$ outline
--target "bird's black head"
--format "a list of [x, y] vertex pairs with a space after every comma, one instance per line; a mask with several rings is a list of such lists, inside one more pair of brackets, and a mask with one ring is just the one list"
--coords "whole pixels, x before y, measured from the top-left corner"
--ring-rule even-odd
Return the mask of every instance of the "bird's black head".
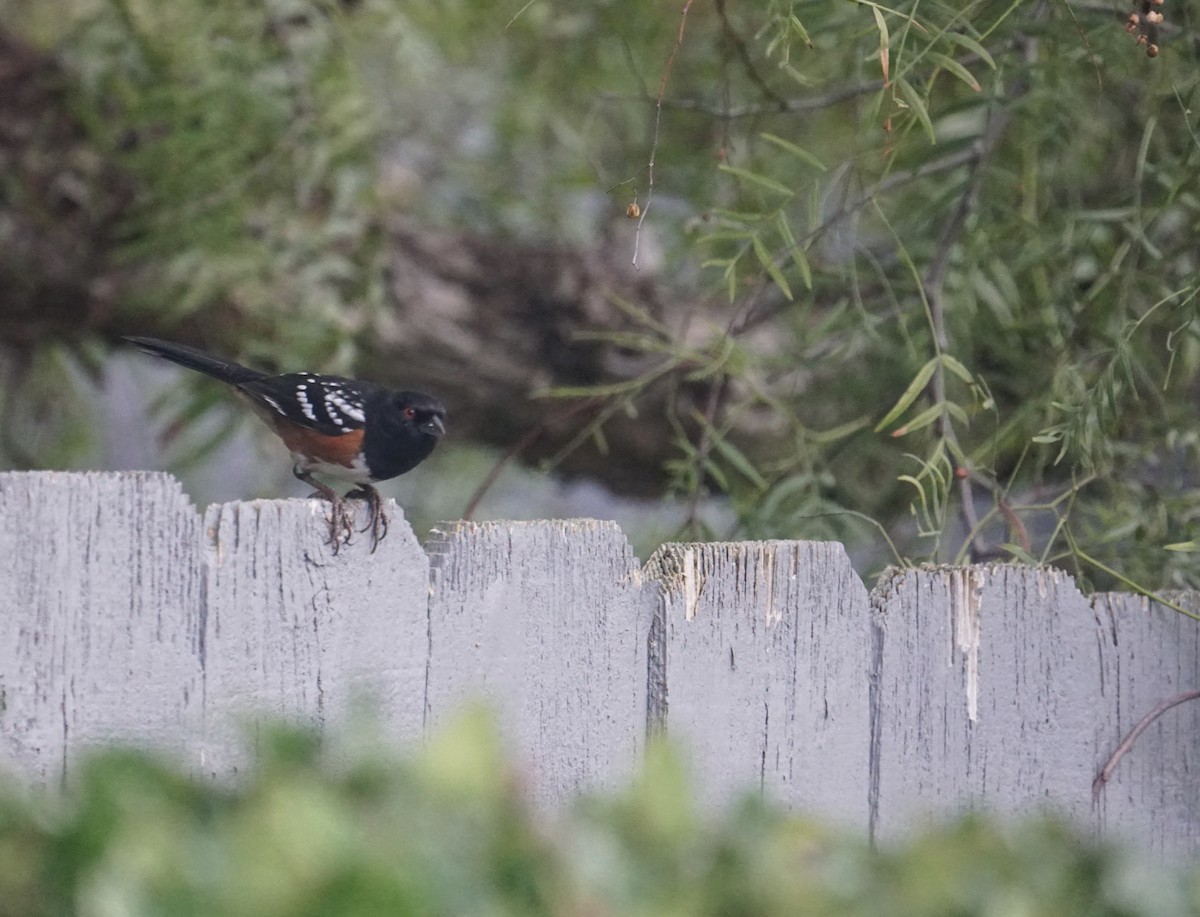
[[445, 433], [445, 408], [439, 400], [423, 393], [402, 391], [391, 393], [390, 401], [405, 424], [413, 427], [422, 435], [431, 437], [435, 440]]
[[379, 390], [367, 405], [367, 421], [363, 447], [373, 480], [386, 480], [409, 471], [428, 456], [445, 430], [445, 408], [436, 398], [419, 392]]

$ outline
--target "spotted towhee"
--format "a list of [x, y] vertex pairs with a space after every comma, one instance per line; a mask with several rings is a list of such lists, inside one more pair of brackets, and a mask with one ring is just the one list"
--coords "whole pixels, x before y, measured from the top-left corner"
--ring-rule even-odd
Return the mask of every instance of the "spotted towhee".
[[444, 430], [445, 407], [435, 398], [418, 392], [389, 390], [370, 383], [334, 376], [300, 373], [272, 376], [182, 345], [144, 337], [125, 337], [127, 341], [144, 351], [200, 372], [233, 386], [283, 441], [293, 455], [295, 477], [315, 487], [318, 494], [331, 503], [330, 541], [335, 553], [353, 530], [342, 499], [333, 489], [311, 477], [313, 473], [353, 483], [358, 488], [346, 496], [365, 498], [369, 504], [373, 551], [388, 530], [382, 499], [371, 483], [392, 478], [411, 470], [430, 454]]

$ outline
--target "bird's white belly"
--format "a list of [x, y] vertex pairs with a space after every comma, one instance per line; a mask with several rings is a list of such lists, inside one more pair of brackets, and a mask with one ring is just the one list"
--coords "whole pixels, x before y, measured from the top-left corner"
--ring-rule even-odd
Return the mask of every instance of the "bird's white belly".
[[299, 453], [291, 453], [297, 466], [303, 471], [358, 484], [370, 483], [371, 477], [364, 460], [360, 456], [351, 467], [340, 464], [322, 462]]

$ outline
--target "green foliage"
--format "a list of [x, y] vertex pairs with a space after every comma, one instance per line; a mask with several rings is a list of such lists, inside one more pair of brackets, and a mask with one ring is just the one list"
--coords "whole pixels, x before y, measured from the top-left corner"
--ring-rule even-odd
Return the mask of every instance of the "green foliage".
[[336, 4], [302, 0], [261, 3], [145, 3], [111, 0], [77, 19], [61, 54], [76, 79], [76, 110], [100, 150], [136, 182], [135, 198], [125, 217], [120, 258], [137, 268], [139, 281], [126, 308], [174, 321], [230, 304], [253, 321], [251, 356], [274, 360], [282, 351], [305, 363], [317, 360], [349, 369], [350, 351], [335, 349], [346, 332], [358, 329], [382, 299], [382, 264], [372, 180], [375, 128], [348, 45], [353, 41]]
[[[863, 4], [740, 6], [719, 23], [689, 20], [689, 26], [736, 49], [738, 60], [721, 73], [722, 102], [689, 104], [721, 126], [722, 152], [694, 241], [730, 302], [730, 322], [713, 330], [711, 375], [725, 382], [676, 468], [682, 490], [711, 486], [733, 496], [741, 534], [855, 538], [862, 514], [890, 521], [908, 500], [912, 524], [884, 523], [907, 559], [997, 557], [1065, 564], [1086, 582], [1114, 583], [1113, 566], [1143, 582], [1200, 585], [1197, 552], [1163, 550], [1173, 536], [1189, 536], [1197, 476], [1183, 455], [1164, 455], [1196, 423], [1192, 395], [1198, 356], [1194, 235], [1200, 230], [1200, 142], [1189, 105], [1200, 82], [1185, 46], [1151, 64], [1110, 16], [1061, 4]], [[769, 412], [792, 439], [777, 456], [746, 455], [736, 438], [738, 417]], [[730, 337], [743, 357], [736, 369], [713, 366]], [[673, 73], [672, 89], [696, 98], [696, 87]], [[683, 107], [669, 91], [663, 103]]]
[[[180, 321], [215, 304], [238, 325], [231, 353], [347, 370], [354, 360], [353, 335], [367, 335], [384, 296], [380, 220], [389, 207], [421, 221], [537, 240], [621, 239], [632, 257], [643, 234], [654, 239], [679, 300], [725, 298], [729, 307], [709, 328], [650, 319], [612, 343], [658, 358], [646, 377], [552, 395], [608, 401], [575, 443], [603, 442], [603, 420], [639, 410], [643, 394], [663, 384], [680, 394], [667, 417], [641, 416], [677, 430], [679, 450], [669, 467], [683, 495], [723, 494], [738, 514], [731, 536], [830, 537], [876, 544], [876, 561], [994, 557], [1055, 562], [1106, 586], [1113, 566], [1155, 586], [1200, 587], [1200, 552], [1163, 549], [1197, 540], [1194, 388], [1200, 368], [1200, 325], [1196, 324], [1200, 173], [1194, 9], [1165, 3], [1159, 56], [1149, 59], [1107, 7], [1062, 2], [722, 3], [648, 6], [641, 0], [602, 0], [586, 4], [281, 0], [258, 3], [59, 0], [57, 19], [26, 5], [31, 30], [58, 43], [93, 139], [137, 182], [122, 253], [141, 279], [132, 309], [165, 310]], [[631, 197], [642, 205], [642, 221], [622, 217]], [[689, 535], [707, 535], [697, 514]]]
[[1200, 914], [1200, 873], [1173, 872], [1085, 840], [1059, 824], [1038, 821], [1004, 828], [975, 816], [875, 852], [860, 838], [846, 837], [748, 797], [718, 818], [699, 815], [677, 757], [666, 747], [652, 746], [642, 773], [629, 788], [612, 797], [588, 799], [552, 817], [532, 811], [486, 717], [475, 713], [450, 726], [413, 758], [399, 762], [362, 737], [330, 745], [294, 728], [267, 730], [254, 773], [229, 786], [190, 776], [142, 752], [114, 750], [95, 755], [80, 770], [63, 798], [33, 797], [10, 786], [0, 793], [0, 915], [205, 915], [209, 917], [309, 915], [437, 914], [758, 915], [892, 915], [1073, 915], [1139, 917]]

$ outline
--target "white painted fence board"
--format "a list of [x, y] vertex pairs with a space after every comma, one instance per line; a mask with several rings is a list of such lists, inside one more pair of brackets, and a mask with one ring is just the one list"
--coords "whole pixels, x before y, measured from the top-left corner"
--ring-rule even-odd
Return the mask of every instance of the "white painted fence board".
[[452, 524], [435, 533], [427, 556], [394, 505], [391, 532], [373, 555], [365, 534], [335, 557], [325, 542], [324, 504], [310, 501], [262, 501], [211, 507], [202, 520], [170, 477], [159, 474], [8, 473], [0, 475], [0, 762], [45, 783], [62, 781], [79, 750], [110, 740], [136, 741], [176, 750], [212, 774], [229, 774], [247, 759], [232, 713], [334, 725], [358, 696], [372, 695], [391, 738], [415, 742], [478, 696], [490, 701], [539, 802], [556, 802], [581, 790], [617, 787], [638, 764], [648, 728], [665, 727], [691, 757], [701, 797], [711, 806], [754, 788], [795, 807], [891, 838], [930, 818], [978, 807], [1009, 815], [1050, 807], [1099, 832], [1177, 858], [1200, 855], [1200, 702], [1177, 706], [1143, 734], [1094, 806], [1091, 779], [1136, 720], [1164, 698], [1200, 687], [1200, 624], [1127, 594], [1083, 597], [1063, 572], [1002, 566], [896, 572], [868, 597], [839, 545], [787, 542], [664, 546], [642, 572], [617, 526], [593, 521]]
[[[896, 575], [888, 588], [875, 596], [881, 649], [878, 659], [878, 804], [876, 824], [882, 837], [893, 836], [934, 812], [941, 817], [972, 807], [1014, 815], [1048, 809], [1083, 825], [1107, 826], [1114, 838], [1154, 840], [1159, 850], [1199, 849], [1195, 730], [1158, 749], [1176, 763], [1159, 767], [1141, 784], [1154, 787], [1138, 804], [1160, 807], [1171, 792], [1162, 778], [1191, 783], [1190, 790], [1174, 790], [1191, 815], [1175, 822], [1170, 840], [1147, 812], [1136, 816], [1126, 807], [1119, 819], [1104, 818], [1093, 804], [1090, 785], [1100, 766], [1134, 721], [1177, 684], [1197, 684], [1196, 622], [1184, 624], [1157, 613], [1152, 626], [1138, 600], [1126, 595], [1114, 610], [1118, 625], [1078, 591], [1072, 578], [1059, 570], [977, 565], [953, 570], [919, 570]], [[1107, 791], [1122, 793], [1126, 777]], [[1118, 631], [1129, 639], [1113, 642]]]
[[[359, 534], [335, 556], [327, 543], [326, 504], [315, 500], [235, 502], [211, 507], [207, 514], [205, 666], [207, 695], [205, 767], [216, 774], [238, 765], [237, 719], [266, 716], [322, 725], [340, 719], [352, 704], [368, 699], [376, 704], [391, 739], [415, 741], [421, 736], [427, 636], [428, 560], [398, 506], [388, 503], [390, 530], [372, 555], [368, 535]], [[366, 520], [366, 508], [358, 506], [360, 527]]]
[[428, 710], [430, 728], [435, 728], [472, 699], [480, 698], [498, 710], [502, 730], [530, 780], [533, 797], [543, 804], [558, 801], [580, 790], [616, 787], [638, 765], [644, 743], [646, 700], [646, 636], [656, 599], [654, 592], [643, 588], [639, 567], [623, 534], [613, 523], [590, 520], [448, 524], [431, 534], [432, 576]]
[[[1200, 623], [1141, 597], [1125, 594], [1102, 594], [1091, 597], [1105, 635], [1100, 663], [1102, 696], [1096, 712], [1101, 729], [1097, 769], [1136, 723], [1161, 701], [1187, 691], [1200, 690]], [[1200, 851], [1200, 701], [1194, 700], [1169, 709], [1140, 736], [1130, 752], [1124, 756], [1097, 801], [1095, 816], [1102, 831], [1131, 838], [1157, 852]], [[1193, 612], [1200, 608], [1194, 596], [1171, 596]]]
[[62, 780], [78, 752], [116, 737], [175, 749], [199, 732], [201, 709], [199, 646], [200, 519], [175, 480], [163, 474], [2, 473], [0, 481], [0, 707], [0, 766], [14, 766], [48, 784]]
[[709, 804], [717, 804], [748, 788], [757, 788], [797, 809], [866, 829], [869, 727], [868, 682], [869, 638], [868, 596], [839, 543], [769, 541], [758, 543], [666, 545], [647, 564], [647, 574], [660, 577], [664, 591], [662, 647], [665, 651], [665, 724], [667, 733], [682, 744], [691, 761], [700, 795]]
[[1097, 663], [1103, 638], [1095, 613], [1069, 577], [1057, 570], [1030, 571], [998, 566], [912, 571], [896, 575], [884, 593], [876, 596], [882, 651], [879, 657], [879, 781], [877, 825], [884, 838], [932, 810], [944, 813], [979, 806], [1012, 813], [1049, 808], [1085, 820], [1090, 809], [1090, 789], [1100, 737], [1098, 709], [1100, 681]]

